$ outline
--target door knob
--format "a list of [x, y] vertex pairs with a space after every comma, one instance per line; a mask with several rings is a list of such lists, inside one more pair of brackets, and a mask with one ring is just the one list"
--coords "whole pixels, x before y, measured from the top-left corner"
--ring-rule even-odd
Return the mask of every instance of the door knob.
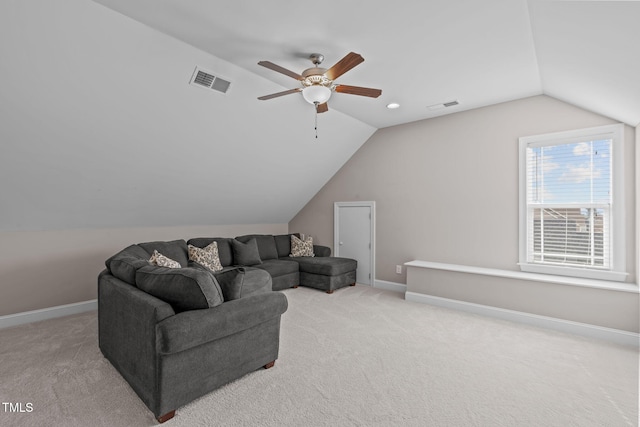
[[343, 245], [343, 242], [339, 242], [339, 245]]

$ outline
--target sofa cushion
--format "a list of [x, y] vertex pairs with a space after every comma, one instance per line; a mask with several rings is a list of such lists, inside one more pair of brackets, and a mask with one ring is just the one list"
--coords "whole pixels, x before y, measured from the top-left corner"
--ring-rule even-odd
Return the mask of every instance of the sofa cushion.
[[138, 245], [131, 245], [106, 260], [105, 265], [112, 275], [121, 280], [132, 285], [136, 285], [135, 276], [137, 269], [149, 265], [149, 253]]
[[170, 258], [163, 255], [156, 250], [154, 250], [152, 255], [150, 259], [148, 260], [150, 264], [162, 267], [173, 268], [181, 268], [180, 263]]
[[299, 233], [290, 234], [278, 235], [274, 236], [274, 238], [276, 245], [278, 256], [278, 258], [284, 257], [288, 257], [291, 252], [291, 235], [296, 235], [294, 236], [299, 237]]
[[319, 275], [332, 276], [340, 275], [357, 269], [357, 261], [353, 259], [336, 257], [303, 257], [299, 258], [294, 258], [299, 265], [300, 272], [310, 273]]
[[189, 239], [187, 243], [196, 247], [203, 248], [207, 247], [210, 244], [215, 241], [217, 243], [218, 251], [219, 258], [222, 266], [225, 267], [233, 265], [233, 254], [230, 241], [234, 239], [228, 238], [223, 238], [217, 237], [213, 238], [207, 237], [201, 237], [199, 238], [195, 238]]
[[273, 235], [246, 235], [237, 237], [235, 239], [243, 243], [247, 243], [250, 239], [255, 239], [257, 244], [260, 258], [263, 261], [271, 259], [278, 259], [278, 252], [276, 247], [276, 243]]
[[190, 261], [194, 261], [214, 272], [219, 271], [223, 269], [219, 257], [217, 245], [217, 242], [214, 241], [204, 248], [201, 248], [188, 244], [188, 253]]
[[272, 282], [271, 277], [266, 271], [255, 268], [247, 267], [239, 267], [227, 271], [216, 273], [215, 276], [222, 291], [225, 301], [229, 301], [261, 293], [272, 291]]
[[292, 234], [291, 239], [291, 252], [290, 257], [314, 257], [313, 246], [313, 239], [309, 236], [302, 240]]
[[290, 260], [268, 260], [254, 267], [259, 268], [265, 270], [273, 277], [277, 277], [291, 273], [295, 273], [299, 271], [299, 267], [297, 262]]
[[241, 242], [237, 240], [231, 240], [231, 246], [232, 248], [234, 261], [236, 265], [245, 266], [250, 266], [262, 263], [259, 253], [257, 243], [254, 237], [245, 243]]
[[195, 268], [191, 267], [174, 269], [149, 265], [136, 270], [136, 283], [138, 288], [170, 304], [176, 312], [210, 308], [220, 305], [223, 301], [223, 294], [215, 278], [212, 273], [203, 268]]
[[156, 250], [163, 255], [180, 263], [181, 267], [187, 267], [188, 263], [188, 250], [186, 241], [182, 240], [176, 240], [172, 241], [163, 241], [140, 243], [138, 245], [148, 252], [150, 257], [153, 253]]
[[[224, 304], [211, 311], [206, 310], [192, 311], [180, 313], [163, 320], [157, 324], [158, 338], [158, 351], [165, 354], [181, 352], [249, 329], [278, 317], [287, 310], [288, 304], [286, 296], [279, 292], [270, 292], [265, 294], [256, 295]], [[247, 342], [246, 348], [249, 352], [252, 347]]]

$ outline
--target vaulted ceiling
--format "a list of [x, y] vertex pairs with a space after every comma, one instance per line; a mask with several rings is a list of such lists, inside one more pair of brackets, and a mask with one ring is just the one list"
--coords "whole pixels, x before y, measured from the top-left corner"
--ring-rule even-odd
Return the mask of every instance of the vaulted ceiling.
[[[527, 0], [344, 1], [328, 0], [316, 5], [288, 0], [221, 2], [206, 0], [61, 0], [0, 1], [0, 99], [0, 175], [1, 197], [0, 231], [101, 227], [273, 223], [287, 223], [377, 129], [543, 93], [634, 126], [640, 124], [640, 58], [637, 54], [639, 2], [545, 1]], [[315, 51], [324, 54], [327, 68], [352, 50], [361, 54], [366, 61], [339, 78], [338, 83], [383, 89], [378, 99], [335, 93], [329, 101], [330, 111], [319, 116], [317, 140], [313, 107], [296, 94], [259, 102], [256, 97], [296, 87], [297, 81], [256, 64], [265, 59], [298, 73], [312, 65], [306, 57]], [[196, 66], [232, 82], [225, 95], [188, 84]], [[432, 110], [427, 107], [456, 100], [457, 106]], [[396, 110], [385, 108], [390, 101], [402, 105]]]
[[[339, 83], [381, 88], [384, 94], [377, 100], [337, 94], [330, 101], [331, 107], [378, 128], [544, 93], [633, 125], [640, 123], [640, 58], [637, 53], [640, 36], [640, 2], [627, 1], [471, 0], [352, 1], [326, 0], [319, 4], [286, 0], [229, 2], [160, 0], [95, 0], [143, 23], [287, 88], [298, 87], [295, 80], [258, 66], [258, 60], [268, 60], [296, 72], [312, 66], [307, 57], [314, 52], [324, 53], [327, 68], [351, 51], [362, 54], [366, 61], [339, 79]], [[283, 114], [305, 106], [299, 94], [269, 102]], [[432, 110], [427, 107], [456, 100], [460, 103], [452, 109]], [[401, 109], [389, 111], [385, 107], [390, 102], [401, 103]], [[267, 88], [256, 95], [269, 93]]]

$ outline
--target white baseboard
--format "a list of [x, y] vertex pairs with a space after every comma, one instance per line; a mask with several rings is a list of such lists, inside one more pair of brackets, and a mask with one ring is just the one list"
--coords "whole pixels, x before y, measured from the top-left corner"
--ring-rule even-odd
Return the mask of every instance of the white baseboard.
[[377, 288], [391, 291], [395, 292], [404, 293], [406, 292], [406, 285], [401, 283], [387, 281], [379, 280], [375, 280], [374, 283], [374, 288]]
[[640, 348], [640, 334], [604, 327], [533, 314], [467, 302], [412, 292], [406, 292], [405, 300], [428, 304], [483, 315], [545, 328], [567, 333], [575, 334], [591, 338], [601, 339], [618, 344]]
[[97, 310], [97, 299], [76, 303], [63, 305], [42, 309], [18, 313], [4, 316], [0, 316], [0, 329], [45, 320], [81, 313], [94, 310]]

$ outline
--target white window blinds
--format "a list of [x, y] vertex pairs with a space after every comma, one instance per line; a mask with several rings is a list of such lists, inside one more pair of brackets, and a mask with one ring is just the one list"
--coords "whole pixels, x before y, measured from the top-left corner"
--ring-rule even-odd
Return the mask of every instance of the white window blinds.
[[553, 145], [527, 146], [527, 206], [528, 262], [539, 263], [569, 265], [597, 268], [609, 268], [609, 232], [611, 197], [611, 139], [594, 140]]
[[581, 271], [588, 270], [594, 273], [585, 273], [583, 277], [606, 278], [613, 280], [624, 280], [624, 237], [622, 155], [622, 142], [623, 128], [620, 124], [583, 130], [520, 138], [520, 216], [520, 266], [525, 271], [551, 272], [555, 274], [582, 275]]

